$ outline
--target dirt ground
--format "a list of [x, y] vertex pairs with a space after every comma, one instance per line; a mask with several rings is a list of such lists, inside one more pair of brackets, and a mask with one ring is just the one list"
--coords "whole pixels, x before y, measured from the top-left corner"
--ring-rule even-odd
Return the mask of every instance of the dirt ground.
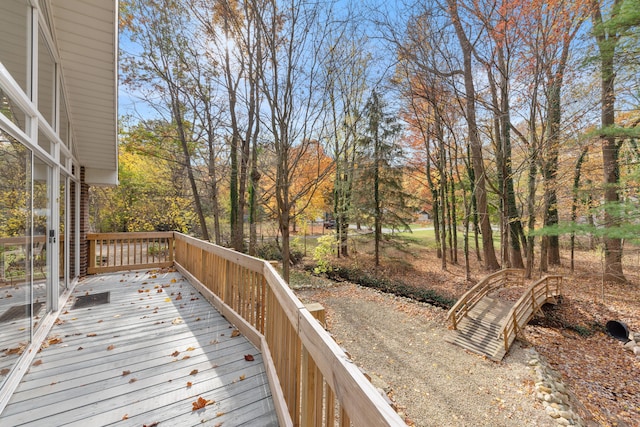
[[[623, 321], [632, 331], [640, 332], [640, 285], [636, 271], [630, 268], [629, 284], [603, 284], [599, 273], [600, 261], [596, 253], [577, 253], [574, 273], [570, 272], [568, 259], [548, 273], [563, 275], [563, 298], [560, 304], [545, 309], [545, 315], [535, 318], [519, 338], [519, 344], [499, 365], [463, 351], [424, 350], [422, 341], [442, 341], [441, 336], [447, 329], [444, 310], [347, 284], [325, 286], [316, 281], [309, 287], [297, 291], [303, 300], [322, 302], [327, 309], [330, 329], [363, 368], [374, 373], [390, 390], [410, 420], [419, 425], [543, 425], [548, 418], [537, 419], [535, 414], [544, 412], [531, 395], [533, 382], [517, 364], [525, 363], [523, 355], [527, 347], [534, 347], [562, 377], [574, 399], [575, 409], [588, 426], [640, 426], [640, 359], [622, 348], [622, 343], [606, 334], [605, 325], [608, 320]], [[440, 261], [431, 250], [414, 254], [411, 261], [383, 266], [385, 276], [412, 286], [435, 290], [449, 297], [458, 298], [485, 274], [477, 263], [471, 266], [472, 278], [466, 282], [464, 266], [450, 264], [443, 271]], [[459, 392], [459, 384], [469, 385], [491, 398], [487, 401]], [[365, 271], [373, 271], [366, 256], [359, 254], [357, 264]], [[440, 422], [435, 422], [433, 407], [460, 408], [437, 412]], [[475, 370], [489, 382], [477, 386], [480, 377], [473, 374]], [[458, 395], [466, 396], [460, 403], [453, 398]], [[482, 419], [500, 421], [485, 424]], [[541, 277], [538, 271], [531, 280]], [[468, 418], [480, 414], [481, 418]]]

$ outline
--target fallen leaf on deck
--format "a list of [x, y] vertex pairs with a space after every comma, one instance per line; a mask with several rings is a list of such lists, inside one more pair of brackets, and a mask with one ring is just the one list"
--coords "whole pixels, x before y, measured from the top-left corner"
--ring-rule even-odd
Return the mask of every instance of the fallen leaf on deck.
[[190, 346], [190, 347], [187, 348], [186, 351], [194, 351], [195, 349], [195, 348]]
[[116, 347], [113, 345], [109, 345], [107, 348], [108, 351], [110, 351], [114, 349]]
[[244, 359], [247, 361], [254, 361], [254, 357], [250, 354], [248, 354], [244, 356]]
[[56, 337], [57, 338], [52, 338], [48, 340], [48, 344], [51, 345], [57, 344], [62, 342], [62, 338]]
[[187, 382], [187, 386], [186, 384], [187, 388], [188, 388], [192, 387], [193, 383], [191, 382]]
[[179, 292], [175, 299], [178, 300], [182, 300], [181, 292], [180, 294]]
[[127, 420], [128, 418], [128, 414], [125, 414], [122, 418], [122, 420]]
[[241, 381], [245, 380], [246, 376], [244, 374], [239, 377], [240, 381]]
[[221, 422], [217, 424], [213, 427], [221, 427], [223, 424], [223, 422]]
[[174, 357], [176, 357], [181, 353], [177, 350], [175, 351], [169, 356]]
[[69, 312], [68, 310], [66, 311], [61, 314], [66, 314], [64, 315], [69, 314]]
[[195, 369], [191, 371], [190, 374], [190, 375], [194, 375], [198, 374], [198, 370], [196, 369]]
[[43, 363], [41, 359], [37, 360], [33, 363], [33, 366], [39, 366]]
[[83, 350], [83, 347], [79, 346], [81, 347], [78, 347], [77, 351], [78, 349], [78, 351]]
[[150, 278], [153, 279], [157, 278], [157, 275], [153, 274], [155, 275], [151, 275]]
[[171, 283], [176, 283], [177, 282], [175, 278], [172, 278], [171, 281]]
[[164, 299], [165, 302], [171, 302], [171, 299], [167, 297], [167, 298]]
[[129, 383], [133, 383], [137, 381], [137, 379], [135, 378], [133, 378], [129, 380]]
[[225, 412], [217, 412], [216, 415], [216, 417], [219, 417], [225, 415]]
[[163, 293], [163, 290], [162, 289], [158, 289], [157, 292], [158, 293]]
[[23, 352], [24, 351], [24, 347], [17, 347], [13, 348], [9, 348], [11, 349], [5, 351], [4, 354], [8, 356], [8, 355], [13, 354], [19, 354]]
[[88, 337], [94, 337], [98, 335], [95, 333], [89, 333], [85, 335]]
[[0, 376], [6, 376], [10, 371], [10, 369], [6, 368], [2, 368], [4, 369], [0, 370]]
[[240, 330], [235, 329], [235, 331], [234, 329], [231, 335], [232, 338], [240, 336], [242, 334], [238, 331]]
[[172, 324], [176, 325], [179, 324], [183, 323], [183, 322], [182, 318], [179, 317], [172, 320]]
[[140, 289], [139, 288], [138, 293], [144, 293], [144, 289]]
[[154, 422], [150, 424], [144, 424], [143, 427], [157, 427], [159, 423], [160, 422]]
[[122, 372], [122, 376], [126, 376], [132, 373], [130, 372], [132, 371], [126, 370]]
[[212, 340], [211, 339], [210, 344], [217, 344], [220, 342], [217, 340]]
[[207, 400], [202, 397], [198, 397], [197, 401], [193, 402], [192, 403], [192, 410], [194, 411], [202, 409], [211, 404], [216, 403], [212, 400]]
[[183, 358], [183, 360], [189, 359], [191, 357], [189, 355], [185, 355]]
[[100, 320], [96, 323], [102, 323], [103, 321], [104, 320]]

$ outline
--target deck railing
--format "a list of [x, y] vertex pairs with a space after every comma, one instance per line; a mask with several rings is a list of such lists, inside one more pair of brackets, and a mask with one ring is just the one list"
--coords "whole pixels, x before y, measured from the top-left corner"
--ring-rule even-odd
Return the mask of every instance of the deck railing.
[[551, 301], [555, 301], [555, 298], [561, 295], [562, 276], [555, 275], [546, 276], [534, 283], [527, 289], [519, 300], [515, 304], [505, 319], [501, 328], [504, 342], [505, 350], [508, 351], [510, 345], [514, 338], [530, 320], [535, 313], [541, 309], [542, 305]]
[[[153, 233], [148, 238], [167, 238], [171, 263], [197, 287], [224, 316], [261, 350], [280, 424], [284, 426], [405, 426], [404, 422], [301, 302], [268, 262], [178, 233]], [[112, 255], [112, 251], [122, 245], [121, 253], [136, 240], [132, 233], [123, 233], [115, 236], [108, 234], [90, 235], [94, 248], [89, 260], [102, 260], [106, 251], [106, 266], [96, 266], [88, 271], [114, 271], [135, 268], [148, 268], [150, 263], [126, 265], [122, 261], [130, 258]], [[153, 266], [163, 267], [168, 261], [156, 261]], [[99, 249], [105, 243], [108, 249]], [[121, 259], [120, 264], [113, 263], [117, 259]]]
[[139, 269], [171, 266], [173, 262], [174, 251], [173, 246], [174, 232], [150, 232], [128, 233], [87, 233], [87, 239], [89, 243], [88, 274], [112, 272], [130, 269]]
[[461, 297], [448, 312], [448, 317], [452, 324], [454, 330], [460, 321], [485, 295], [499, 288], [510, 286], [523, 286], [524, 280], [524, 275], [525, 271], [521, 269], [503, 269], [485, 277]]

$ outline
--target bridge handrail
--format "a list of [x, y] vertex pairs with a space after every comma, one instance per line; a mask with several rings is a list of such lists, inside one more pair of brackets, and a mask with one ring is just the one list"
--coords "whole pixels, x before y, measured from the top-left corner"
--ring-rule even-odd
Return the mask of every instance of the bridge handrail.
[[508, 351], [511, 340], [511, 335], [515, 336], [529, 321], [535, 312], [539, 310], [543, 305], [561, 294], [562, 276], [558, 275], [550, 275], [542, 278], [531, 285], [514, 305], [506, 317], [501, 326], [501, 337], [504, 339], [505, 351]]
[[493, 273], [486, 276], [473, 287], [469, 290], [452, 306], [447, 315], [448, 319], [452, 322], [453, 329], [456, 329], [459, 322], [486, 294], [496, 289], [510, 285], [522, 286], [524, 282], [524, 275], [525, 271], [521, 269], [508, 268]]

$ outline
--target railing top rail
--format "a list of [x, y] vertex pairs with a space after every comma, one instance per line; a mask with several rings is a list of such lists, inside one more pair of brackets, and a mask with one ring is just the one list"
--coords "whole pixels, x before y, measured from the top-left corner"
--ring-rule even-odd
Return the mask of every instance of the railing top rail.
[[109, 239], [113, 240], [118, 239], [131, 239], [129, 240], [152, 238], [172, 238], [175, 232], [169, 231], [167, 232], [127, 232], [105, 233], [87, 233], [87, 240], [104, 240]]
[[[562, 275], [550, 275], [542, 278], [530, 285], [528, 289], [524, 292], [522, 296], [518, 299], [509, 312], [501, 326], [502, 334], [503, 336], [505, 332], [510, 323], [512, 323], [514, 314], [518, 311], [524, 306], [532, 304], [531, 297], [532, 293], [536, 288], [546, 286], [546, 282], [550, 279], [562, 279]], [[550, 296], [545, 293], [544, 297], [545, 301]], [[536, 303], [540, 303], [543, 298], [536, 299]]]
[[509, 268], [507, 269], [500, 270], [486, 276], [464, 294], [450, 309], [447, 314], [447, 318], [451, 318], [460, 308], [463, 305], [475, 294], [493, 280], [493, 279], [510, 274], [520, 274], [524, 275], [524, 270], [518, 269]]
[[210, 242], [204, 241], [178, 232], [174, 232], [174, 236], [176, 240], [181, 240], [206, 251], [211, 252], [222, 258], [240, 265], [252, 271], [260, 273], [264, 273], [265, 263], [268, 264], [264, 260], [223, 247]]

